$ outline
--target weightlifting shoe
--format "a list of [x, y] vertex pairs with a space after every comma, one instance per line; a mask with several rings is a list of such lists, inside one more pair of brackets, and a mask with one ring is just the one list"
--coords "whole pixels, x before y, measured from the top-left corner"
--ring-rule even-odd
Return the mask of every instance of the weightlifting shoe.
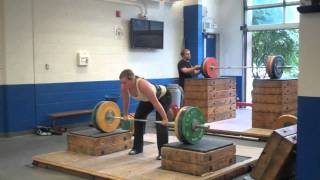
[[159, 154], [156, 158], [156, 160], [161, 160], [162, 158], [161, 154], [160, 156]]
[[142, 152], [137, 152], [136, 150], [132, 149], [133, 150], [129, 151], [128, 155], [135, 155], [140, 153]]

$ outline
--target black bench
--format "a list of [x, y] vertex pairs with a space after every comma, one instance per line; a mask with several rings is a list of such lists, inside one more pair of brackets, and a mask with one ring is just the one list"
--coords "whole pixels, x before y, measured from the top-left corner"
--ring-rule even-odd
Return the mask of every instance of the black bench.
[[70, 111], [60, 112], [52, 113], [48, 114], [48, 117], [50, 121], [51, 119], [51, 123], [52, 127], [55, 127], [55, 124], [56, 120], [68, 117], [84, 115], [86, 115], [90, 114], [94, 111], [91, 109], [83, 109], [81, 110]]

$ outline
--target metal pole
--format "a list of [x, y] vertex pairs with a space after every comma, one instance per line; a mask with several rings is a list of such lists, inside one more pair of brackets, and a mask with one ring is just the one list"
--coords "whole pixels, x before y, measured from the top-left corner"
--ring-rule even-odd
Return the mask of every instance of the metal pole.
[[[138, 119], [132, 118], [134, 119], [126, 119], [132, 121], [146, 122], [150, 122], [151, 120], [142, 119]], [[201, 125], [196, 125], [196, 128], [201, 128], [208, 129], [210, 126], [203, 124]], [[107, 116], [107, 118], [112, 118], [117, 119], [126, 120], [125, 118], [116, 116]], [[166, 125], [174, 127], [175, 123], [173, 122], [168, 122], [168, 124]], [[153, 121], [155, 122], [153, 123], [162, 124], [162, 121]]]
[[[265, 66], [227, 66], [223, 67], [213, 67], [213, 69], [240, 69], [255, 68], [259, 68], [257, 69], [262, 68], [268, 68]], [[278, 68], [283, 69], [289, 68], [293, 68], [293, 66], [277, 66]]]
[[[239, 69], [254, 68], [268, 68], [265, 66], [256, 66], [258, 67], [250, 66], [227, 66], [223, 67], [213, 67], [213, 69]], [[293, 66], [277, 66], [277, 68], [293, 68]]]
[[[109, 118], [119, 119], [124, 120], [134, 121], [145, 122], [149, 122], [152, 120], [142, 119], [137, 119], [135, 118], [131, 119], [133, 118], [125, 119], [124, 117], [112, 116], [107, 116], [107, 120]], [[154, 123], [160, 124], [163, 122], [161, 121], [154, 121]], [[168, 122], [168, 125], [174, 125], [174, 123], [172, 122]]]

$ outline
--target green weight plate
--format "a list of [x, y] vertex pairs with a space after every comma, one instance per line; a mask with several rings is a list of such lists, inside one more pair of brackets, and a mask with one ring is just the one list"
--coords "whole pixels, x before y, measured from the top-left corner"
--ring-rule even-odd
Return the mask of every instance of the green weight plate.
[[96, 104], [92, 113], [91, 118], [91, 119], [93, 123], [94, 127], [101, 131], [103, 130], [99, 129], [98, 125], [97, 127], [96, 118], [96, 114], [99, 107], [103, 102], [104, 101], [100, 101], [100, 102]]
[[175, 118], [175, 124], [174, 128], [175, 130], [175, 134], [179, 141], [182, 142], [184, 141], [182, 140], [180, 130], [181, 132], [181, 125], [179, 125], [181, 121], [181, 118], [180, 118], [183, 111], [185, 111], [185, 109], [187, 108], [183, 107], [177, 112], [177, 114]]
[[200, 109], [196, 107], [187, 107], [186, 111], [184, 112], [183, 116], [180, 117], [182, 118], [181, 125], [181, 135], [183, 140], [184, 138], [184, 142], [190, 144], [197, 144], [202, 138], [204, 134], [204, 129], [202, 128], [195, 128], [196, 125], [202, 125], [205, 123], [204, 116]]
[[182, 129], [183, 125], [182, 126], [183, 121], [184, 117], [183, 119], [185, 113], [187, 109], [187, 107], [183, 107], [185, 108], [181, 111], [178, 123], [178, 130], [179, 128], [178, 134], [180, 138], [180, 141], [187, 144], [191, 144], [189, 143], [188, 143], [186, 139], [184, 137], [182, 133]]
[[130, 129], [133, 125], [133, 121], [131, 120], [121, 120], [121, 129], [126, 130], [130, 130]]

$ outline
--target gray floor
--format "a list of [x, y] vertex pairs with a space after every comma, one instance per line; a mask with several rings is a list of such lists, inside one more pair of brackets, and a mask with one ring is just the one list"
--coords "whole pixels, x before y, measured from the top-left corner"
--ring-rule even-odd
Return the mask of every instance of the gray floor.
[[[12, 180], [16, 179], [33, 180], [42, 180], [46, 179], [63, 180], [67, 179], [69, 180], [78, 179], [82, 179], [82, 178], [51, 170], [35, 167], [31, 164], [32, 162], [31, 158], [35, 155], [57, 151], [66, 149], [66, 136], [65, 134], [61, 136], [54, 135], [52, 136], [47, 136], [27, 135], [5, 138], [0, 138], [0, 180]], [[231, 140], [236, 144], [251, 146], [256, 147], [263, 147], [265, 143], [261, 142], [226, 138], [222, 137], [210, 136], [206, 136], [203, 138], [214, 138]], [[154, 124], [150, 123], [147, 127], [147, 132], [152, 133], [156, 130], [153, 128]], [[237, 178], [238, 179], [250, 179], [247, 175]]]
[[0, 138], [0, 179], [3, 180], [23, 179], [26, 180], [38, 180], [52, 179], [59, 180], [82, 179], [81, 178], [58, 172], [41, 168], [35, 167], [31, 164], [32, 162], [31, 158], [35, 155], [56, 151], [62, 150], [66, 149], [66, 136], [47, 136], [27, 135], [22, 136], [5, 138]]

